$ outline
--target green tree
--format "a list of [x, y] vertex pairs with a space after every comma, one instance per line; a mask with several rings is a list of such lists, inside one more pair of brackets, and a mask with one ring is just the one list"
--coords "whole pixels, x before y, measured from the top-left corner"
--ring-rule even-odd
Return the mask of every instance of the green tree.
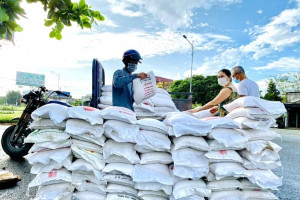
[[5, 97], [0, 97], [0, 105], [3, 105], [5, 101]]
[[276, 87], [276, 83], [271, 79], [268, 84], [267, 92], [264, 96], [264, 99], [274, 101], [281, 101], [283, 100], [281, 96], [280, 97], [280, 92]]
[[5, 98], [6, 98], [7, 103], [12, 105], [16, 105], [17, 102], [17, 105], [20, 105], [20, 102], [19, 101], [22, 96], [20, 92], [19, 91], [15, 91], [11, 90], [13, 91], [8, 91]]
[[74, 106], [81, 106], [82, 105], [82, 101], [78, 99], [74, 100], [71, 104]]
[[[192, 85], [193, 99], [193, 103], [197, 103], [203, 105], [212, 100], [218, 94], [222, 87], [217, 83], [217, 76], [207, 76], [205, 77], [201, 75], [194, 75], [192, 78]], [[186, 78], [188, 79], [174, 81], [172, 85], [170, 87], [170, 92], [189, 92], [190, 82], [190, 78]], [[187, 98], [187, 95], [173, 95], [174, 98], [182, 99]]]
[[[87, 28], [91, 28], [92, 24], [97, 24], [95, 20], [102, 21], [105, 19], [99, 11], [95, 11], [91, 9], [92, 7], [86, 4], [84, 0], [80, 0], [79, 3], [73, 2], [70, 0], [25, 0], [29, 3], [35, 3], [40, 2], [43, 6], [45, 12], [47, 12], [47, 19], [45, 19], [44, 25], [48, 27], [52, 27], [50, 34], [49, 33], [50, 38], [55, 38], [59, 41], [62, 37], [61, 33], [65, 25], [66, 26], [71, 26], [73, 22], [77, 23], [82, 29]], [[13, 33], [17, 31], [20, 32], [24, 29], [18, 24], [17, 25], [16, 19], [19, 19], [19, 16], [25, 17], [26, 14], [23, 8], [20, 7], [20, 2], [23, 0], [0, 0], [0, 39], [6, 38], [7, 39], [12, 39]]]

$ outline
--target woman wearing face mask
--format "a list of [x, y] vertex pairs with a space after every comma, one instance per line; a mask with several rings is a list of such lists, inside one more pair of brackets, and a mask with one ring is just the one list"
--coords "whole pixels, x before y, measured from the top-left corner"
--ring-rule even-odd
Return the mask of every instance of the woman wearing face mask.
[[210, 109], [211, 114], [217, 114], [217, 111], [219, 111], [218, 114], [220, 116], [225, 116], [228, 112], [224, 109], [223, 105], [227, 104], [238, 98], [238, 95], [237, 90], [231, 81], [231, 73], [228, 69], [223, 69], [219, 71], [218, 76], [218, 84], [222, 86], [223, 88], [220, 92], [214, 99], [203, 106], [202, 107], [198, 107], [194, 109], [193, 109], [189, 111], [193, 113], [198, 112], [204, 110]]
[[137, 78], [145, 79], [148, 75], [144, 73], [133, 73], [137, 68], [138, 63], [140, 63], [141, 57], [139, 53], [135, 50], [131, 49], [124, 52], [122, 62], [123, 60], [124, 66], [125, 65], [123, 69], [120, 69], [115, 72], [113, 76], [112, 97], [113, 102], [113, 106], [118, 106], [127, 108], [133, 111], [134, 111], [133, 106], [134, 99], [133, 98], [133, 90], [132, 81]]

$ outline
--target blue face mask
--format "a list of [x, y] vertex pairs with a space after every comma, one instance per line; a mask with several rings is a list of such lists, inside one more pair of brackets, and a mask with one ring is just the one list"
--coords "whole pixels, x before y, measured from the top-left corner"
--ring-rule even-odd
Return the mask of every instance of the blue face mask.
[[233, 79], [235, 83], [239, 83], [241, 81], [235, 78]]
[[127, 68], [129, 73], [133, 73], [137, 68], [137, 64], [133, 63], [128, 63], [128, 68]]

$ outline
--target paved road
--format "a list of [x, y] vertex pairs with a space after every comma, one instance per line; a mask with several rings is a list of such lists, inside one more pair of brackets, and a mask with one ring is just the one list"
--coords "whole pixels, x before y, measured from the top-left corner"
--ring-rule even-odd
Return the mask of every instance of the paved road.
[[[276, 143], [283, 147], [280, 154], [282, 160], [283, 168], [276, 169], [274, 172], [280, 176], [284, 176], [283, 182], [283, 186], [281, 186], [279, 191], [274, 193], [279, 197], [280, 200], [300, 200], [300, 172], [299, 168], [300, 162], [300, 155], [299, 157], [300, 149], [300, 130], [282, 130], [276, 129], [275, 131], [282, 135], [282, 140], [275, 140]], [[8, 189], [0, 190], [0, 200], [25, 200], [30, 199], [30, 196], [26, 196], [27, 190], [27, 186], [34, 176], [30, 174], [30, 166], [26, 158], [20, 161], [15, 161], [10, 159], [3, 151], [0, 146], [0, 169], [5, 168], [14, 173], [20, 175], [22, 179], [17, 186]], [[0, 137], [3, 131], [5, 130], [7, 126], [0, 126]], [[30, 194], [35, 194], [35, 189], [30, 190]]]

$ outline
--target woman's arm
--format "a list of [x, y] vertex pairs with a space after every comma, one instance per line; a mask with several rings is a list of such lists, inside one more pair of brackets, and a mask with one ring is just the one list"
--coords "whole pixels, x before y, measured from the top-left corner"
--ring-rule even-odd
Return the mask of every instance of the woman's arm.
[[199, 109], [199, 111], [208, 109], [218, 105], [219, 104], [225, 100], [231, 95], [232, 92], [233, 91], [228, 88], [223, 88], [220, 92], [214, 99], [203, 106]]

